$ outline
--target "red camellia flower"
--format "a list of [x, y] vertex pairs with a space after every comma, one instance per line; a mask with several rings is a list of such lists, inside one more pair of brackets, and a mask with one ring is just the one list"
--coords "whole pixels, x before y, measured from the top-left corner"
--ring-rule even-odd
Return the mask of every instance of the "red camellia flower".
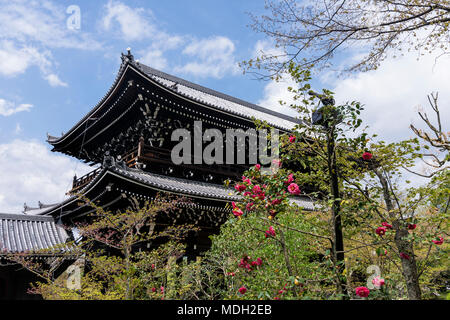
[[253, 183], [252, 182], [251, 179], [244, 176], [242, 178], [243, 182], [249, 184], [249, 185]]
[[294, 183], [291, 183], [288, 187], [288, 191], [292, 194], [297, 195], [301, 193], [300, 189], [298, 185]]
[[410, 259], [410, 256], [402, 252], [400, 254], [401, 259], [402, 258], [408, 260]]
[[275, 235], [275, 231], [273, 227], [271, 225], [267, 231], [265, 231], [265, 236], [266, 238], [271, 237], [275, 237], [276, 233]]
[[410, 230], [414, 230], [416, 228], [416, 224], [408, 224], [408, 229]]
[[237, 217], [238, 217], [243, 215], [243, 211], [241, 209], [237, 208], [233, 210], [233, 214]]
[[257, 194], [261, 193], [261, 187], [259, 185], [255, 185], [252, 190], [253, 194], [257, 195]]
[[367, 161], [371, 159], [372, 159], [372, 154], [369, 152], [364, 152], [362, 156], [363, 159]]
[[437, 238], [440, 240], [432, 240], [433, 243], [437, 245], [442, 245], [444, 240], [442, 237]]
[[382, 226], [386, 227], [388, 229], [392, 229], [392, 225], [391, 225], [386, 222], [382, 222]]
[[152, 292], [156, 292], [156, 288], [154, 286], [152, 289]]
[[256, 164], [255, 167], [255, 169], [259, 171], [261, 167], [261, 165], [260, 164]]
[[277, 198], [273, 200], [272, 200], [271, 204], [273, 205], [277, 205], [281, 203], [283, 201], [281, 199]]
[[368, 288], [364, 287], [357, 287], [356, 289], [355, 287], [355, 292], [357, 296], [365, 298], [366, 296], [367, 298], [370, 292]]
[[376, 233], [381, 236], [383, 236], [386, 232], [386, 228], [384, 227], [379, 227], [376, 229]]
[[244, 294], [245, 294], [247, 290], [243, 285], [242, 287], [238, 289], [239, 293]]
[[246, 186], [242, 184], [237, 184], [236, 183], [235, 188], [238, 192], [241, 192], [245, 190], [246, 188]]
[[289, 142], [292, 143], [294, 143], [296, 139], [296, 137], [294, 136], [290, 136], [289, 138]]
[[287, 185], [293, 182], [294, 182], [294, 177], [292, 173], [288, 175], [288, 178], [284, 183]]

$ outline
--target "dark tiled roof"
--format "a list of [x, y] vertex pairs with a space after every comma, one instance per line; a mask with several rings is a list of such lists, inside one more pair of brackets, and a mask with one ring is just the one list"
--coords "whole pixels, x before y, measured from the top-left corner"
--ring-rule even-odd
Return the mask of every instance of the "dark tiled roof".
[[55, 224], [53, 217], [47, 216], [39, 216], [20, 214], [0, 214], [0, 253], [5, 252], [9, 253], [28, 252], [51, 248], [55, 246], [64, 244], [68, 236], [65, 230], [61, 227]]
[[211, 106], [246, 118], [253, 117], [257, 119], [266, 121], [271, 125], [288, 130], [293, 129], [296, 124], [301, 123], [298, 119], [260, 106], [234, 97], [196, 84], [178, 77], [171, 75], [142, 64], [133, 61], [132, 64], [154, 80], [177, 93]]
[[[113, 167], [113, 171], [137, 181], [140, 181], [152, 186], [166, 191], [170, 191], [183, 194], [203, 197], [213, 199], [223, 199], [229, 201], [239, 201], [242, 197], [234, 192], [233, 188], [225, 188], [224, 186], [215, 184], [194, 181], [178, 178], [165, 176], [133, 169], [126, 169], [126, 170], [115, 167]], [[303, 197], [291, 197], [290, 202], [299, 206], [307, 210], [314, 210], [313, 200]]]
[[227, 189], [220, 185], [195, 181], [173, 177], [165, 176], [153, 173], [146, 172], [134, 169], [123, 169], [116, 167], [111, 167], [110, 170], [123, 176], [156, 188], [161, 190], [188, 195], [197, 196], [206, 198], [233, 201], [239, 199], [239, 196], [235, 194], [232, 188]]

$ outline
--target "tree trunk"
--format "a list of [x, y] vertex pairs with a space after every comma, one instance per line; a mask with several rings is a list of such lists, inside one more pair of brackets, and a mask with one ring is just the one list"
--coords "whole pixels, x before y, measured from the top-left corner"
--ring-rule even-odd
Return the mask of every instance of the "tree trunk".
[[396, 246], [400, 253], [406, 254], [409, 258], [405, 256], [401, 257], [402, 271], [403, 276], [405, 280], [408, 296], [410, 300], [421, 300], [421, 292], [418, 279], [417, 267], [412, 243], [410, 241], [404, 240], [408, 235], [407, 229], [402, 229], [398, 220], [396, 220], [393, 225], [396, 232], [395, 235], [395, 242]]
[[419, 284], [417, 268], [412, 242], [405, 240], [408, 235], [408, 231], [397, 218], [394, 213], [394, 207], [388, 183], [384, 176], [374, 167], [373, 170], [379, 179], [383, 189], [383, 194], [386, 206], [390, 216], [393, 220], [393, 228], [395, 231], [395, 236], [394, 241], [399, 253], [405, 254], [409, 257], [404, 256], [400, 256], [402, 267], [402, 274], [406, 283], [407, 292], [410, 300], [421, 300], [421, 292]]
[[330, 177], [330, 186], [332, 195], [334, 200], [332, 206], [333, 229], [334, 233], [333, 250], [334, 260], [337, 268], [337, 288], [339, 293], [347, 294], [346, 289], [340, 278], [345, 267], [344, 245], [340, 212], [340, 197], [336, 157], [334, 135], [334, 126], [327, 135], [327, 149], [328, 153], [327, 155], [329, 175]]

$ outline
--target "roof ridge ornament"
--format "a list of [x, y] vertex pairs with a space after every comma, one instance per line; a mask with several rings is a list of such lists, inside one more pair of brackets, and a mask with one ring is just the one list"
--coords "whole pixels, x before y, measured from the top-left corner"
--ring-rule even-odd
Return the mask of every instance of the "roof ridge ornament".
[[125, 54], [121, 53], [122, 64], [126, 63], [127, 62], [134, 62], [134, 57], [131, 53], [131, 48], [129, 47], [125, 50], [127, 50], [127, 54]]

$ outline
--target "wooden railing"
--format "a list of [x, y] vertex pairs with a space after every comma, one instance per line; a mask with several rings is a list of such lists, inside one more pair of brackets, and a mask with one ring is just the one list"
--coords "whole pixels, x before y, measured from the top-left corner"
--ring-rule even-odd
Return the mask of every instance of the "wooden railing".
[[79, 178], [74, 178], [72, 186], [72, 189], [67, 193], [69, 194], [73, 194], [80, 190], [81, 189], [94, 179], [99, 173], [102, 169], [102, 167], [100, 167], [96, 169]]

